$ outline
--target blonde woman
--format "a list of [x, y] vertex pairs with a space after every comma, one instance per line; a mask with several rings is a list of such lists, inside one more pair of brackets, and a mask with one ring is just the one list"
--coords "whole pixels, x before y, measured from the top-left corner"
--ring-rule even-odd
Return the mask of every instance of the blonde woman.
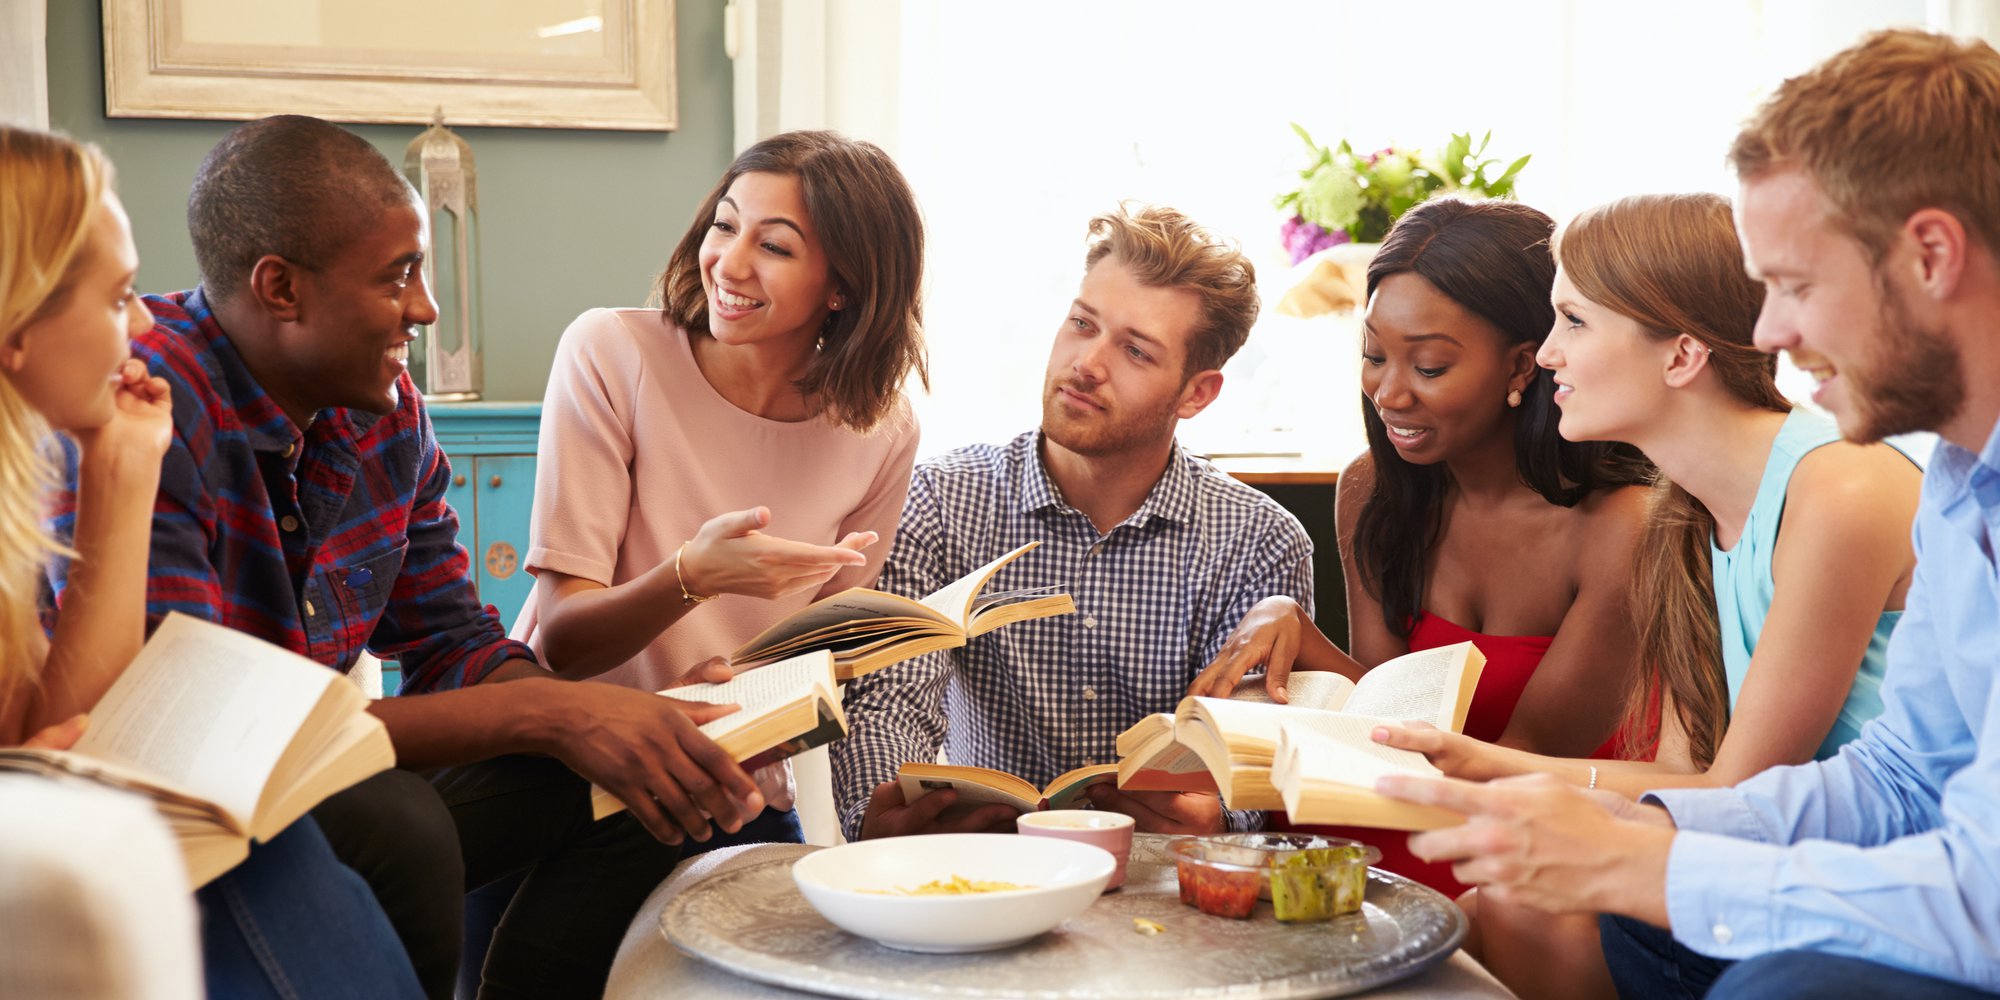
[[[146, 564], [154, 497], [173, 426], [168, 385], [130, 357], [128, 339], [153, 323], [132, 287], [139, 262], [126, 215], [111, 186], [111, 167], [94, 148], [46, 133], [0, 126], [0, 745], [30, 741], [63, 748], [79, 738], [88, 712], [136, 654], [144, 639]], [[392, 930], [360, 877], [338, 864], [317, 827], [305, 819], [253, 851], [251, 859], [197, 893], [203, 938], [202, 965], [210, 995], [241, 997], [421, 996], [414, 974]], [[53, 430], [74, 444], [78, 483], [74, 508], [54, 512], [67, 544], [44, 530], [44, 492], [52, 483]], [[45, 598], [44, 563], [58, 555], [72, 560], [60, 615]], [[9, 955], [6, 962], [35, 962], [34, 955]]]
[[[1774, 385], [1775, 359], [1751, 344], [1765, 289], [1746, 274], [1729, 203], [1718, 195], [1696, 194], [1631, 197], [1581, 213], [1558, 237], [1554, 329], [1536, 359], [1554, 374], [1563, 437], [1637, 445], [1660, 469], [1637, 561], [1634, 590], [1644, 680], [1629, 700], [1623, 734], [1645, 744], [1657, 732], [1659, 752], [1643, 762], [1551, 758], [1424, 727], [1378, 730], [1378, 740], [1424, 753], [1447, 774], [1476, 781], [1537, 772], [1634, 797], [1658, 788], [1732, 785], [1768, 768], [1832, 756], [1879, 712], [1886, 647], [1915, 568], [1909, 530], [1918, 500], [1920, 473], [1890, 446], [1846, 443], [1830, 418], [1791, 407]], [[1484, 962], [1523, 997], [1610, 996], [1613, 988], [1600, 956], [1595, 916], [1552, 916], [1481, 900], [1477, 906]]]
[[[130, 357], [127, 340], [153, 322], [132, 288], [138, 261], [123, 208], [109, 188], [109, 165], [93, 152], [54, 136], [10, 129], [0, 134], [0, 237], [6, 241], [0, 256], [0, 583], [0, 743], [17, 743], [39, 732], [41, 741], [65, 745], [81, 733], [80, 719], [117, 678], [144, 641], [144, 587], [152, 501], [172, 427], [167, 385]], [[49, 641], [38, 618], [47, 613], [42, 567], [64, 547], [44, 531], [42, 490], [53, 483], [48, 432], [52, 425], [76, 442], [81, 483], [74, 517], [75, 587]]]

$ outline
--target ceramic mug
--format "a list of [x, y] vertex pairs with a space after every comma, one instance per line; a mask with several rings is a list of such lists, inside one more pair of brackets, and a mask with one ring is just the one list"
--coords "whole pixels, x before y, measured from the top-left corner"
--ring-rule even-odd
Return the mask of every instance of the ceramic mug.
[[1024, 813], [1017, 818], [1017, 830], [1021, 835], [1050, 837], [1087, 843], [1108, 851], [1115, 858], [1115, 867], [1104, 891], [1116, 889], [1125, 883], [1135, 826], [1132, 816], [1116, 812], [1072, 809]]

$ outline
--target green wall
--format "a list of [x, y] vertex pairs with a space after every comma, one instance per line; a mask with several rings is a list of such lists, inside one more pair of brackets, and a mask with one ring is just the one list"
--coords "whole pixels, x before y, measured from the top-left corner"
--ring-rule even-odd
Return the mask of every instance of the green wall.
[[[721, 0], [676, 0], [679, 131], [655, 133], [469, 127], [457, 130], [473, 147], [478, 172], [486, 399], [540, 400], [559, 334], [578, 313], [593, 306], [640, 304], [698, 202], [732, 159], [732, 66], [724, 53]], [[197, 275], [185, 223], [186, 194], [201, 157], [235, 122], [110, 119], [104, 116], [102, 6], [91, 0], [57, 0], [48, 5], [49, 95], [51, 125], [104, 148], [119, 168], [119, 190], [132, 216], [142, 262], [141, 289], [166, 292], [194, 285]], [[422, 130], [418, 126], [350, 125], [400, 166], [407, 143]]]

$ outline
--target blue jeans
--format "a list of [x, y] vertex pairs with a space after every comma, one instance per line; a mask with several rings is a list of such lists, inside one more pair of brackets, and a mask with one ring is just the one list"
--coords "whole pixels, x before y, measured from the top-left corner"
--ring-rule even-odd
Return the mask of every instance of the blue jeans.
[[198, 891], [206, 984], [209, 996], [218, 1000], [333, 1000], [337, 998], [422, 1000], [423, 994], [401, 942], [363, 879], [338, 861], [315, 822], [305, 817], [265, 844], [254, 845], [247, 861]]
[[1992, 995], [1967, 986], [1857, 958], [1802, 951], [1777, 952], [1733, 963], [1701, 955], [1676, 942], [1668, 931], [1628, 918], [1606, 915], [1600, 916], [1600, 936], [1607, 965], [1623, 1000], [1785, 1000], [1971, 1000]]

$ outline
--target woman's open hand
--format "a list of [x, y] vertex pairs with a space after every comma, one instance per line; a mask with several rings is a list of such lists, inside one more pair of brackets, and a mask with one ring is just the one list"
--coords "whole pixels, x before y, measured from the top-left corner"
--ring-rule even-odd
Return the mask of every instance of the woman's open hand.
[[841, 570], [867, 564], [862, 551], [880, 540], [874, 532], [852, 532], [833, 546], [812, 545], [766, 534], [761, 530], [771, 522], [769, 508], [761, 507], [720, 515], [707, 521], [681, 552], [681, 583], [688, 593], [703, 597], [726, 593], [769, 599], [820, 587]]

